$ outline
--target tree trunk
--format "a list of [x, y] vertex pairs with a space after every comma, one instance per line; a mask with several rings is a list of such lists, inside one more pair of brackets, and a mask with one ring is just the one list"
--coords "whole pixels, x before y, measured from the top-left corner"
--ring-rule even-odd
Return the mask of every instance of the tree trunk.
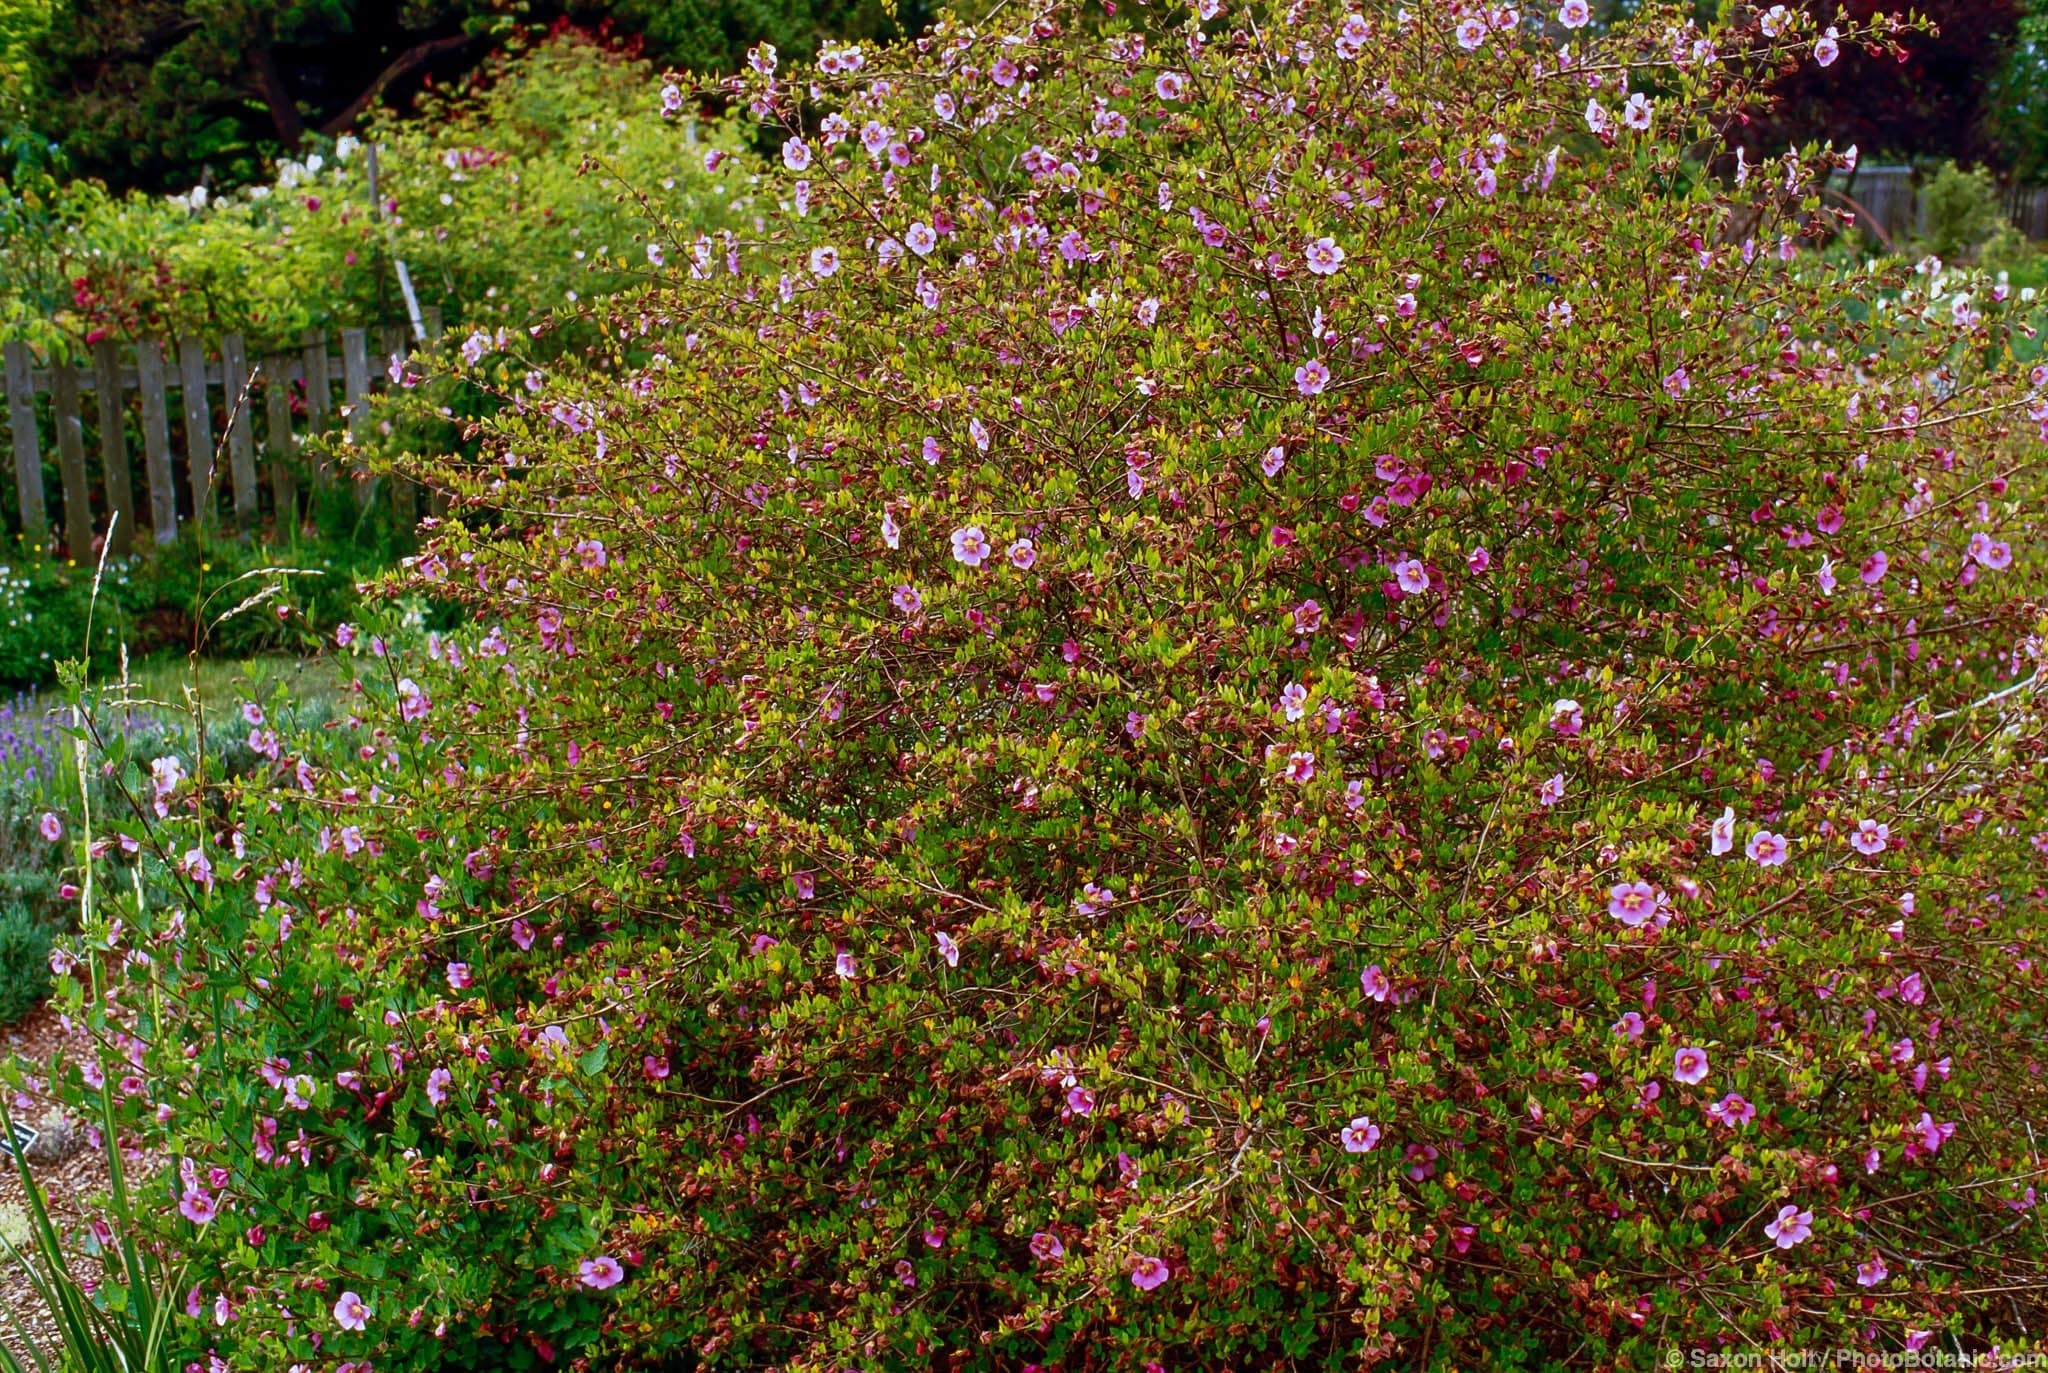
[[267, 106], [280, 142], [288, 149], [296, 149], [305, 135], [305, 126], [280, 72], [271, 48], [266, 44], [257, 44], [251, 52], [250, 61], [252, 74], [257, 88]]

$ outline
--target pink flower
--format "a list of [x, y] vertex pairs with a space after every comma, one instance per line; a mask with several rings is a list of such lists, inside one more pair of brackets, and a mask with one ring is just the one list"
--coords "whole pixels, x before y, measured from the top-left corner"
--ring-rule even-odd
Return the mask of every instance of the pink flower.
[[1640, 1013], [1632, 1010], [1623, 1014], [1612, 1028], [1615, 1033], [1631, 1040], [1639, 1040], [1645, 1032], [1645, 1021]]
[[1736, 818], [1732, 806], [1724, 808], [1723, 814], [1714, 821], [1710, 828], [1710, 841], [1712, 854], [1721, 855], [1730, 852], [1734, 844], [1735, 826]]
[[1312, 599], [1308, 599], [1296, 606], [1291, 613], [1294, 623], [1294, 632], [1300, 636], [1312, 634], [1318, 630], [1322, 622], [1323, 612], [1319, 603]]
[[1077, 1085], [1069, 1089], [1066, 1098], [1067, 1109], [1077, 1116], [1085, 1117], [1092, 1114], [1096, 1105], [1095, 1093], [1083, 1086]]
[[1867, 856], [1873, 856], [1886, 850], [1889, 837], [1888, 825], [1869, 819], [1862, 819], [1852, 834], [1850, 842], [1858, 852]]
[[1032, 540], [1025, 538], [1014, 541], [1007, 550], [1007, 556], [1011, 564], [1020, 571], [1028, 571], [1034, 566], [1037, 556], [1035, 546]]
[[63, 837], [63, 824], [55, 812], [46, 812], [40, 817], [39, 828], [40, 835], [47, 843], [58, 843]]
[[[1824, 68], [1833, 64], [1839, 56], [1840, 51], [1838, 30], [1831, 25], [1814, 44], [1814, 57], [1817, 65]], [[1882, 1272], [1882, 1263], [1878, 1265]]]
[[1888, 556], [1882, 551], [1877, 551], [1865, 560], [1861, 567], [1860, 578], [1867, 585], [1874, 586], [1883, 579], [1888, 568]]
[[1869, 1259], [1860, 1264], [1857, 1269], [1857, 1281], [1860, 1286], [1874, 1287], [1883, 1283], [1889, 1277], [1889, 1270], [1881, 1256], [1873, 1254]]
[[1488, 549], [1482, 545], [1476, 547], [1467, 555], [1466, 564], [1469, 571], [1475, 575], [1485, 573], [1491, 566], [1491, 555]]
[[1692, 384], [1688, 371], [1681, 365], [1663, 378], [1662, 387], [1671, 398], [1679, 399], [1689, 392]]
[[462, 990], [469, 988], [474, 983], [469, 965], [463, 962], [449, 962], [446, 967], [446, 978], [451, 989]]
[[1425, 593], [1431, 588], [1431, 579], [1427, 570], [1419, 560], [1407, 559], [1395, 564], [1393, 568], [1397, 585], [1405, 595], [1420, 595]]
[[1956, 1131], [1955, 1122], [1936, 1122], [1929, 1112], [1923, 1112], [1914, 1129], [1920, 1133], [1920, 1144], [1927, 1153], [1938, 1153], [1941, 1147]]
[[1575, 699], [1562, 698], [1553, 703], [1550, 726], [1554, 733], [1566, 737], [1576, 736], [1583, 728], [1584, 718], [1581, 706]]
[[1785, 837], [1760, 829], [1751, 836], [1745, 850], [1748, 857], [1762, 867], [1775, 867], [1785, 863], [1789, 855], [1789, 845]]
[[1310, 242], [1305, 252], [1306, 264], [1311, 273], [1321, 276], [1330, 276], [1340, 270], [1346, 256], [1345, 251], [1331, 238], [1326, 237]]
[[1298, 783], [1305, 783], [1314, 779], [1315, 773], [1315, 754], [1303, 751], [1290, 753], [1285, 773], [1287, 780]]
[[898, 610], [907, 615], [916, 615], [922, 610], [921, 596], [915, 588], [907, 584], [897, 586], [892, 596], [892, 603]]
[[1376, 1002], [1385, 1003], [1391, 992], [1391, 983], [1379, 964], [1374, 964], [1366, 968], [1360, 975], [1361, 988], [1366, 997]]
[[1130, 1274], [1133, 1284], [1142, 1291], [1152, 1291], [1164, 1284], [1170, 1278], [1170, 1268], [1158, 1257], [1140, 1255], [1134, 1259]]
[[624, 1269], [616, 1259], [608, 1255], [602, 1255], [584, 1260], [579, 1264], [579, 1279], [583, 1286], [596, 1290], [607, 1289], [618, 1284], [625, 1276]]
[[1295, 370], [1294, 376], [1298, 392], [1303, 396], [1310, 397], [1322, 394], [1331, 378], [1330, 369], [1319, 359], [1310, 359]]
[[448, 1097], [448, 1088], [452, 1082], [452, 1074], [444, 1067], [437, 1067], [428, 1074], [426, 1093], [431, 1104], [437, 1108], [446, 1104]]
[[1282, 711], [1289, 722], [1297, 722], [1304, 718], [1309, 691], [1303, 684], [1296, 682], [1285, 687], [1280, 694]]
[[904, 235], [904, 243], [911, 251], [921, 257], [927, 256], [937, 247], [938, 235], [931, 225], [921, 222], [910, 224]]
[[949, 967], [958, 967], [960, 951], [957, 943], [946, 931], [935, 931], [933, 938], [939, 952]]
[[211, 888], [214, 880], [214, 874], [209, 860], [204, 850], [199, 847], [193, 847], [185, 853], [181, 868], [192, 881], [202, 887]]
[[665, 1056], [643, 1055], [643, 1073], [648, 1079], [657, 1081], [664, 1080], [670, 1075], [671, 1068], [668, 1060]]
[[1566, 779], [1563, 773], [1558, 773], [1543, 782], [1539, 791], [1539, 803], [1545, 807], [1553, 806], [1563, 799], [1566, 787]]
[[1468, 17], [1458, 24], [1455, 31], [1456, 40], [1461, 48], [1467, 51], [1474, 51], [1483, 45], [1487, 36], [1487, 29], [1485, 23], [1476, 17]]
[[951, 536], [953, 555], [957, 561], [971, 568], [979, 568], [990, 552], [990, 546], [981, 528], [977, 526], [969, 526], [954, 530]]
[[1708, 1070], [1708, 1059], [1705, 1051], [1696, 1047], [1686, 1047], [1678, 1050], [1674, 1056], [1673, 1078], [1685, 1084], [1694, 1086], [1706, 1077]]
[[218, 1215], [218, 1202], [207, 1192], [197, 1188], [189, 1187], [183, 1192], [179, 1207], [180, 1213], [195, 1226], [205, 1226]]
[[341, 1329], [360, 1332], [366, 1329], [371, 1310], [356, 1292], [349, 1290], [342, 1293], [333, 1307], [333, 1317]]
[[1705, 1109], [1709, 1118], [1726, 1127], [1733, 1128], [1749, 1124], [1756, 1115], [1755, 1107], [1739, 1094], [1731, 1092], [1718, 1102]]
[[1186, 78], [1178, 72], [1170, 71], [1161, 73], [1155, 81], [1154, 87], [1155, 93], [1160, 100], [1168, 102], [1178, 102], [1184, 98]]
[[1340, 1139], [1346, 1151], [1352, 1153], [1370, 1152], [1375, 1148], [1381, 1137], [1381, 1129], [1369, 1117], [1362, 1115], [1355, 1118], [1340, 1131]]
[[1789, 1249], [1811, 1237], [1812, 1212], [1800, 1211], [1797, 1206], [1787, 1204], [1780, 1209], [1775, 1219], [1765, 1226], [1765, 1232], [1775, 1243], [1778, 1249]]
[[2009, 544], [1993, 540], [1990, 535], [1980, 530], [1972, 535], [1967, 550], [1968, 556], [1980, 565], [1990, 570], [2002, 570], [2010, 565], [2011, 549]]
[[1557, 13], [1557, 19], [1560, 25], [1567, 29], [1575, 30], [1586, 26], [1591, 21], [1591, 12], [1587, 0], [1566, 0]]
[[1269, 449], [1260, 462], [1261, 471], [1268, 478], [1274, 477], [1284, 468], [1286, 461], [1286, 454], [1283, 447], [1276, 445]]
[[1640, 927], [1656, 914], [1658, 903], [1656, 891], [1648, 882], [1637, 881], [1632, 883], [1619, 883], [1611, 887], [1607, 909], [1609, 914], [1631, 928]]
[[857, 974], [857, 965], [854, 956], [847, 950], [842, 949], [836, 952], [835, 961], [835, 974], [842, 979], [853, 979]]
[[836, 248], [827, 246], [813, 249], [809, 256], [810, 271], [816, 276], [823, 278], [832, 276], [839, 268], [839, 256]]
[[[1653, 107], [1648, 97], [1639, 91], [1630, 96], [1622, 111], [1622, 120], [1627, 126], [1640, 132], [1646, 132], [1651, 128]], [[1680, 375], [1684, 372], [1682, 368], [1674, 375]]]

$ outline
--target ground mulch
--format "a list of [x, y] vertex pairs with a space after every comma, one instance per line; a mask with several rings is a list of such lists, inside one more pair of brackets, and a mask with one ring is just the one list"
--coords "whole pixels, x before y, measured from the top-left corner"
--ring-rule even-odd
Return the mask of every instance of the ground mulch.
[[[44, 1193], [52, 1219], [60, 1231], [76, 1230], [94, 1213], [94, 1203], [110, 1186], [104, 1151], [86, 1145], [61, 1162], [29, 1165]], [[0, 1251], [0, 1301], [13, 1320], [0, 1313], [0, 1335], [11, 1348], [20, 1349], [17, 1320], [46, 1351], [51, 1351], [57, 1326], [17, 1264]], [[55, 1011], [43, 1007], [0, 1034], [0, 1053], [23, 1057], [44, 1073], [53, 1053], [62, 1048], [82, 1051], [90, 1045], [81, 1031], [65, 1032]], [[11, 1158], [0, 1156], [0, 1210], [27, 1216], [23, 1185]], [[34, 1126], [34, 1119], [20, 1123]]]

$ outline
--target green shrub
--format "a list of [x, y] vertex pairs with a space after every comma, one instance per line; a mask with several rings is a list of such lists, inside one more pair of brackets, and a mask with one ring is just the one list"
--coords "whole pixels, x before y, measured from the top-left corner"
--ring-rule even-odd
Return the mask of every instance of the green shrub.
[[1938, 256], [1952, 260], [1972, 253], [1994, 236], [2005, 222], [1999, 188], [1987, 170], [1977, 167], [1965, 172], [1952, 161], [1944, 163], [1921, 191], [1928, 247]]
[[[93, 336], [244, 332], [252, 352], [296, 347], [303, 330], [403, 320], [393, 257], [405, 259], [422, 305], [442, 308], [456, 344], [472, 329], [514, 328], [647, 275], [650, 222], [678, 258], [697, 233], [745, 227], [753, 210], [750, 188], [729, 169], [707, 170], [706, 154], [736, 146], [730, 128], [706, 121], [701, 146], [680, 147], [680, 122], [645, 97], [652, 69], [569, 33], [495, 58], [477, 80], [446, 96], [428, 93], [417, 118], [380, 117], [363, 134], [381, 144], [379, 188], [391, 217], [373, 215], [361, 141], [351, 136], [278, 164], [275, 181], [217, 195], [113, 196], [93, 183], [43, 178], [0, 198], [0, 221], [19, 227], [0, 239], [0, 328], [48, 348], [76, 350]], [[627, 198], [608, 177], [585, 175], [586, 165], [630, 179], [637, 193]]]
[[35, 1009], [50, 992], [50, 956], [53, 939], [51, 928], [29, 912], [25, 906], [10, 902], [0, 902], [0, 1027], [13, 1024]]
[[1979, 263], [1986, 271], [1996, 273], [2026, 273], [2033, 267], [2037, 254], [2031, 242], [2017, 225], [2005, 223], [1984, 243], [1979, 252]]
[[[109, 738], [148, 844], [103, 852], [65, 1004], [140, 1060], [120, 1124], [183, 1198], [150, 1239], [201, 1274], [179, 1353], [249, 1367], [344, 1359], [410, 1370], [551, 1363], [719, 1368], [1640, 1367], [1680, 1350], [2009, 1344], [2012, 1294], [2048, 1266], [2038, 1201], [2048, 724], [2042, 716], [2042, 397], [2019, 373], [2035, 347], [1980, 277], [1804, 259], [1829, 154], [1725, 188], [1684, 158], [1815, 32], [1697, 34], [1662, 7], [1573, 50], [1435, 8], [1355, 16], [1328, 2], [1216, 10], [1140, 42], [1063, 4], [730, 90], [789, 142], [744, 255], [603, 304], [587, 354], [551, 362], [495, 346], [459, 374], [502, 395], [477, 450], [428, 466], [455, 511], [389, 590], [461, 604], [465, 630], [355, 626], [351, 720], [302, 732], [279, 697], [252, 700], [278, 756], [231, 784], [193, 751], [173, 770]], [[61, 1067], [71, 1097], [122, 1064]]]
[[[112, 596], [103, 598], [97, 616], [89, 616], [95, 568], [56, 563], [39, 549], [16, 539], [0, 566], [0, 691], [52, 679], [57, 662], [81, 656], [89, 647], [95, 663], [106, 664], [115, 658], [127, 624]], [[112, 583], [125, 580], [126, 567], [114, 567]], [[86, 644], [88, 622], [92, 624], [92, 644]]]

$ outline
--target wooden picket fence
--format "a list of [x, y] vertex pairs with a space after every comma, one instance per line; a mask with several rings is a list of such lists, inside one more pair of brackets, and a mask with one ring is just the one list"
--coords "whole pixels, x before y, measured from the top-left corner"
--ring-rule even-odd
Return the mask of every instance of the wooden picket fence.
[[[1896, 245], [1926, 233], [1926, 210], [1915, 169], [1907, 164], [1860, 167], [1852, 181], [1837, 175], [1835, 185], [1853, 197], [1869, 218], [1864, 225]], [[2048, 239], [2048, 188], [2016, 187], [2007, 192], [2005, 210], [2009, 219], [2032, 241]]]
[[[4, 344], [5, 386], [21, 530], [33, 542], [50, 543], [39, 420], [39, 397], [46, 397], [55, 436], [62, 498], [61, 551], [76, 562], [88, 562], [101, 535], [113, 557], [129, 555], [140, 528], [161, 544], [173, 540], [183, 519], [216, 525], [227, 512], [242, 531], [254, 532], [262, 521], [265, 483], [276, 528], [285, 529], [300, 516], [296, 455], [303, 438], [293, 427], [302, 421], [307, 436], [326, 432], [339, 420], [360, 444], [368, 417], [367, 398], [385, 376], [390, 358], [412, 352], [406, 326], [385, 326], [377, 331], [378, 365], [373, 366], [370, 330], [308, 331], [298, 352], [271, 354], [251, 362], [241, 335], [228, 333], [214, 347], [195, 337], [178, 340], [174, 349], [151, 339], [124, 346], [105, 340], [93, 346], [89, 368], [67, 363], [44, 366], [20, 340]], [[142, 449], [141, 481], [137, 483], [129, 449], [130, 393], [136, 393]], [[326, 462], [315, 462], [310, 475], [316, 485], [332, 485], [335, 473]], [[439, 311], [427, 310], [423, 318], [429, 341], [440, 333]], [[260, 407], [265, 419], [260, 470], [253, 413]], [[377, 484], [357, 477], [356, 496], [370, 502]], [[96, 462], [88, 462], [87, 424], [94, 430]], [[172, 447], [174, 416], [183, 442]], [[87, 392], [94, 402], [90, 415], [81, 406]], [[216, 470], [216, 454], [225, 454], [225, 471]]]

